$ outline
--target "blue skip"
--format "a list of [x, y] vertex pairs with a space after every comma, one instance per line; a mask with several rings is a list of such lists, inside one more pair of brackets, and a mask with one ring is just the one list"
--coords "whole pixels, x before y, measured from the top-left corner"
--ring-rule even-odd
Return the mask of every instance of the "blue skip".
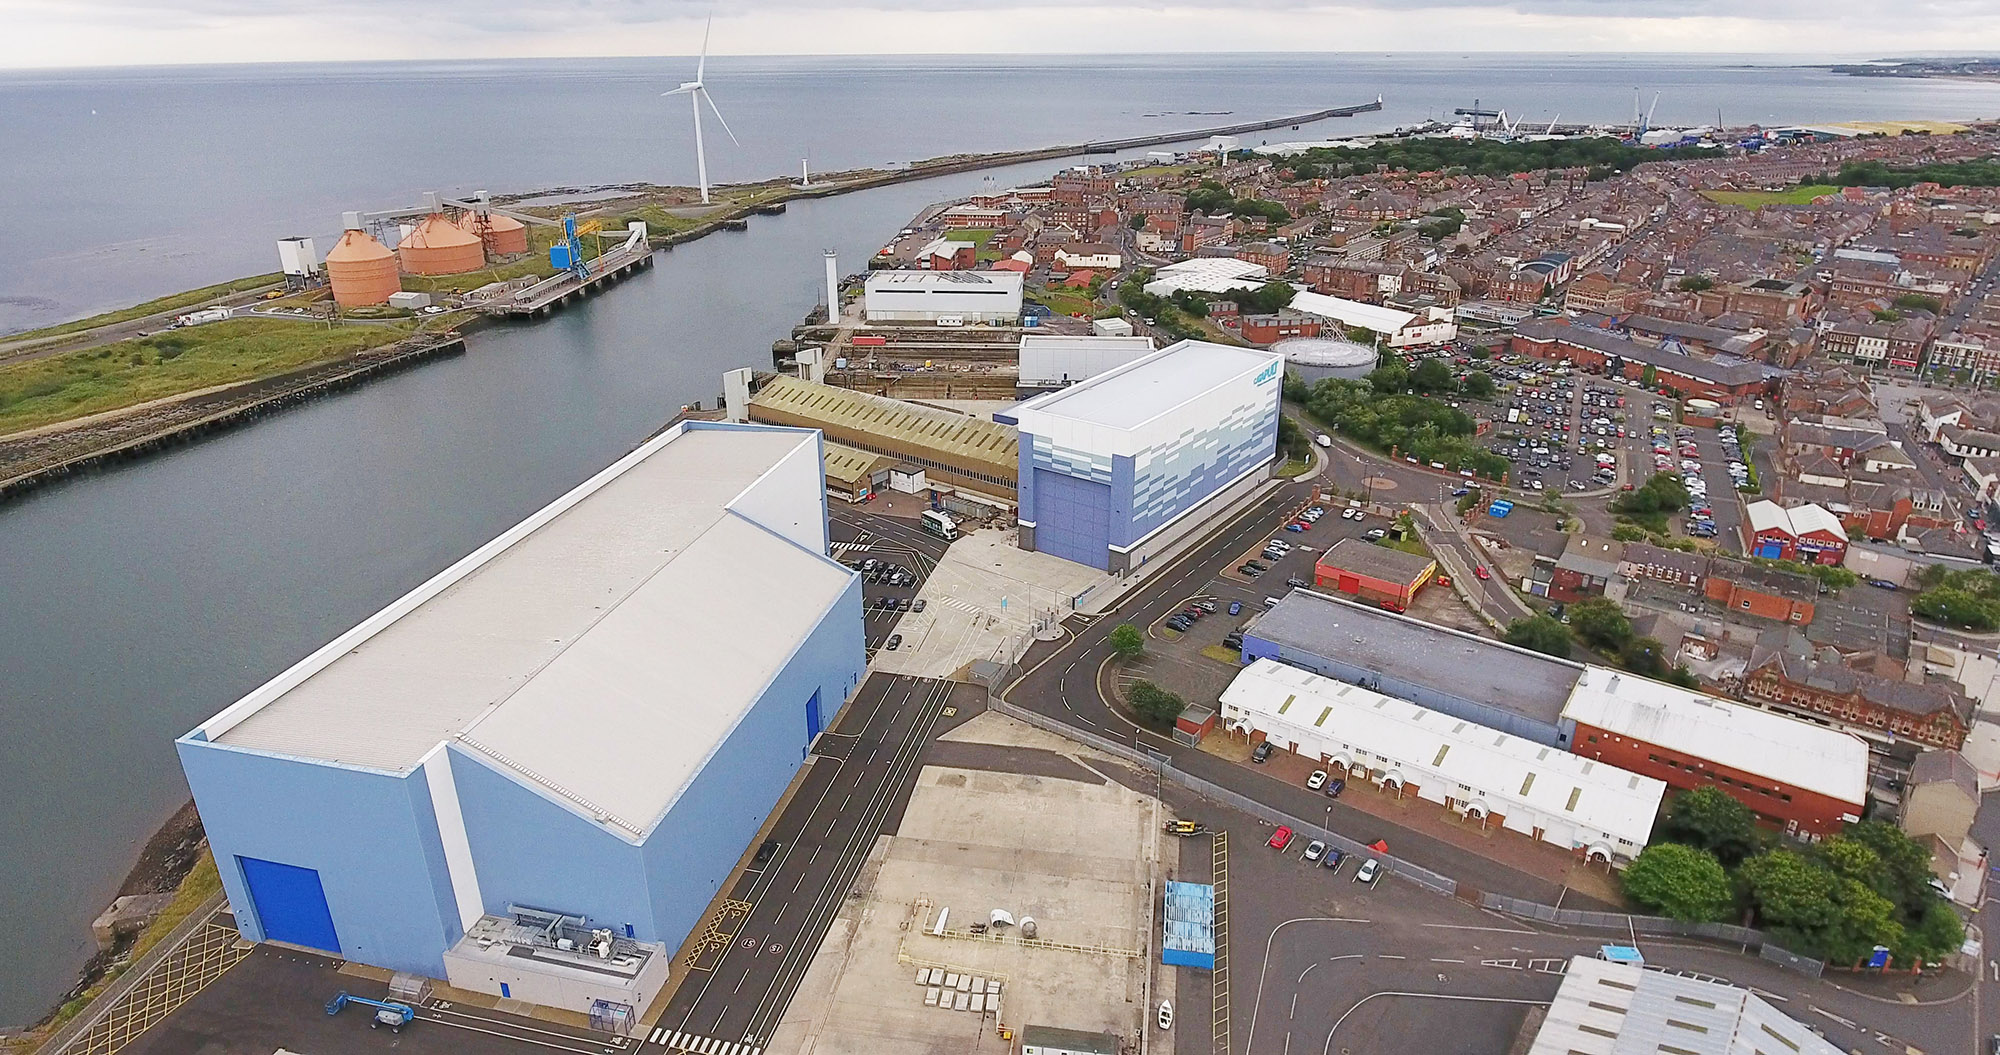
[[400, 1028], [415, 1018], [415, 1008], [406, 1004], [355, 996], [343, 990], [327, 1003], [325, 1009], [329, 1016], [337, 1015], [349, 1002], [377, 1009], [370, 1023], [372, 1029], [386, 1024], [394, 1032], [400, 1032]]

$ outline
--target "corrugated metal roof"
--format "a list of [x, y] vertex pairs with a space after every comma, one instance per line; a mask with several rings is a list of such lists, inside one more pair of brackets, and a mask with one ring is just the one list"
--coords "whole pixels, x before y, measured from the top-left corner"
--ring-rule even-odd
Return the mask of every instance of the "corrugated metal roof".
[[936, 452], [947, 457], [986, 467], [986, 471], [1010, 480], [1018, 474], [1018, 430], [987, 420], [866, 393], [780, 376], [767, 383], [751, 400], [752, 419], [824, 429], [830, 439], [851, 444], [858, 438], [875, 448]]
[[1703, 1055], [1840, 1055], [1838, 1048], [1748, 990], [1722, 982], [1577, 955], [1568, 962], [1561, 985], [1527, 1055], [1660, 1055], [1667, 1052]]
[[1865, 802], [1869, 750], [1859, 738], [1837, 730], [1633, 675], [1587, 665], [1562, 713], [1567, 719], [1676, 751], [1792, 787], [1817, 792], [1858, 807]]
[[1347, 299], [1305, 291], [1301, 291], [1295, 295], [1289, 307], [1293, 310], [1337, 321], [1344, 325], [1359, 327], [1381, 334], [1395, 334], [1419, 318], [1415, 313]]
[[795, 430], [689, 428], [651, 442], [501, 538], [349, 632], [354, 641], [321, 666], [288, 672], [203, 726], [217, 742], [243, 748], [399, 772], [409, 771], [439, 744], [469, 730], [504, 764], [583, 805], [585, 800], [633, 824], [653, 819], [752, 700], [757, 689], [845, 587], [851, 572], [728, 509], [754, 482], [794, 453], [814, 454], [815, 437]]
[[[1282, 361], [1278, 354], [1202, 341], [1184, 340], [1071, 386], [1024, 401], [1009, 413], [1018, 420], [1036, 413], [1124, 430], [1134, 429], [1224, 385], [1274, 366]], [[1272, 403], [1277, 400], [1273, 383]]]
[[877, 470], [893, 463], [894, 458], [827, 441], [824, 445], [824, 474], [828, 480], [851, 484], [867, 480]]

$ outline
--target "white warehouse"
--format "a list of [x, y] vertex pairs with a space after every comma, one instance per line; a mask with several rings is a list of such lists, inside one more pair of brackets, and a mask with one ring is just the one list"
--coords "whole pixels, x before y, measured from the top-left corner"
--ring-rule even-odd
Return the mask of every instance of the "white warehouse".
[[1206, 257], [1192, 259], [1159, 267], [1143, 288], [1144, 292], [1156, 296], [1170, 296], [1183, 290], [1219, 294], [1238, 289], [1256, 289], [1265, 284], [1269, 273], [1264, 266], [1229, 257]]
[[1458, 334], [1453, 309], [1436, 307], [1423, 314], [1305, 291], [1295, 294], [1289, 306], [1291, 310], [1333, 321], [1345, 327], [1364, 329], [1379, 335], [1388, 346], [1398, 348], [1431, 346], [1454, 340]]
[[867, 322], [907, 322], [1011, 325], [1018, 322], [1022, 307], [1024, 276], [1018, 272], [888, 270], [871, 272], [865, 281], [864, 306]]
[[1667, 784], [1368, 689], [1263, 658], [1241, 671], [1220, 697], [1222, 719], [1230, 730], [1262, 732], [1267, 740], [1302, 756], [1319, 758], [1336, 774], [1435, 802], [1484, 826], [1497, 825], [1599, 860], [1627, 863], [1646, 845]]
[[1152, 339], [1144, 336], [1080, 336], [1027, 334], [1021, 338], [1019, 348], [1017, 388], [1028, 393], [1051, 390], [1080, 382], [1122, 366], [1155, 351]]

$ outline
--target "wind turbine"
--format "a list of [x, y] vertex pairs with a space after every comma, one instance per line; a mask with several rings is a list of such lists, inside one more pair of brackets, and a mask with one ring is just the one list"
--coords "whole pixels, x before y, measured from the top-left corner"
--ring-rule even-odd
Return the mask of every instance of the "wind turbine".
[[678, 88], [662, 94], [662, 97], [686, 94], [691, 97], [701, 203], [710, 204], [710, 194], [702, 132], [701, 106], [704, 100], [734, 144], [741, 146], [720, 111], [713, 102], [704, 84], [706, 51], [712, 18], [706, 26], [695, 80], [680, 83]]

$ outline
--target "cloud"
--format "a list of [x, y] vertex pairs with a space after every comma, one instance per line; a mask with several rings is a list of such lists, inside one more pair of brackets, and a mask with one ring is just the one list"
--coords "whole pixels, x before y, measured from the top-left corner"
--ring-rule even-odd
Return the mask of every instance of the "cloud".
[[544, 0], [299, 0], [0, 0], [0, 67], [365, 59], [691, 54], [699, 45], [702, 21], [714, 13], [716, 54], [882, 54], [1296, 51], [1651, 51], [1882, 54], [2000, 49], [2000, 7], [1991, 0], [1922, 0], [1890, 6], [1878, 0], [1398, 0], [1086, 0], [1070, 4], [1044, 0]]

